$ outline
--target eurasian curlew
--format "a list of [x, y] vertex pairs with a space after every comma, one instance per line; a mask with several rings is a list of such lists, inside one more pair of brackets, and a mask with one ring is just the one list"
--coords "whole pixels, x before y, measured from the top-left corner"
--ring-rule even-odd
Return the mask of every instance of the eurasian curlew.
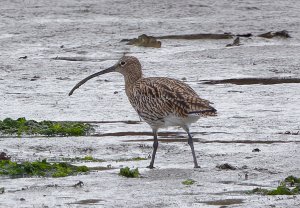
[[74, 91], [90, 79], [100, 75], [112, 72], [119, 72], [124, 76], [125, 82], [125, 91], [132, 106], [143, 120], [151, 126], [154, 138], [152, 158], [149, 167], [153, 169], [156, 152], [158, 147], [158, 142], [157, 135], [158, 129], [170, 126], [178, 126], [184, 129], [188, 135], [188, 143], [191, 149], [195, 168], [199, 168], [196, 157], [192, 137], [189, 131], [190, 124], [196, 122], [201, 117], [212, 116], [216, 115], [216, 109], [211, 106], [209, 101], [201, 98], [197, 94], [190, 86], [178, 80], [162, 77], [154, 77], [144, 78], [142, 74], [142, 68], [138, 58], [131, 56], [123, 56], [116, 64], [111, 67], [91, 75], [81, 81], [70, 91], [69, 95], [72, 95]]

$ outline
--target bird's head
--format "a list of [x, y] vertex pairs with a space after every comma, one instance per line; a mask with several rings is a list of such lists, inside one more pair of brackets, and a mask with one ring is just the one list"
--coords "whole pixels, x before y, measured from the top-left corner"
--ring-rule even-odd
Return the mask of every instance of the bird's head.
[[112, 67], [115, 67], [115, 71], [120, 73], [125, 77], [131, 74], [141, 75], [141, 65], [139, 61], [136, 57], [132, 56], [124, 56]]
[[69, 96], [73, 94], [74, 91], [86, 82], [91, 79], [98, 76], [112, 72], [118, 72], [122, 74], [125, 78], [125, 80], [136, 80], [141, 78], [142, 76], [141, 64], [137, 58], [133, 56], [123, 56], [116, 64], [106, 69], [93, 74], [89, 76], [77, 83], [69, 93]]

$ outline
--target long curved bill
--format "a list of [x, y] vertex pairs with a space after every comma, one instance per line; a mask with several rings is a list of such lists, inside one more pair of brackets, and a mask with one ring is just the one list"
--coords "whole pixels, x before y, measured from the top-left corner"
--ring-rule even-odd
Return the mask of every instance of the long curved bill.
[[82, 85], [89, 80], [93, 78], [107, 73], [114, 72], [116, 67], [114, 66], [111, 67], [106, 69], [99, 72], [93, 74], [87, 77], [76, 84], [69, 93], [68, 95], [71, 96], [75, 90], [81, 86]]

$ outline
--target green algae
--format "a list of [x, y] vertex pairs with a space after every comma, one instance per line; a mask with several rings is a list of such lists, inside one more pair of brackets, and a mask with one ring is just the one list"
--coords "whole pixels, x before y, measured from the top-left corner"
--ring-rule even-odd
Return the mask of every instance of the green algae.
[[106, 161], [102, 159], [98, 159], [91, 156], [86, 156], [82, 158], [79, 158], [79, 160], [91, 162], [104, 162]]
[[196, 181], [192, 179], [188, 179], [184, 181], [181, 183], [184, 185], [193, 185]]
[[41, 161], [25, 162], [20, 163], [14, 162], [10, 160], [4, 160], [0, 161], [0, 175], [8, 175], [14, 177], [39, 176], [48, 177], [64, 177], [72, 175], [75, 175], [79, 173], [84, 173], [89, 171], [89, 168], [85, 166], [76, 166], [66, 163], [48, 163], [45, 159]]
[[23, 117], [15, 120], [10, 118], [7, 118], [2, 121], [0, 119], [0, 134], [9, 135], [15, 135], [19, 136], [26, 135], [35, 135], [58, 136], [82, 136], [86, 135], [93, 130], [92, 125], [80, 122], [70, 122], [66, 121], [62, 122], [54, 121], [44, 121], [38, 122], [34, 120], [28, 120]]
[[140, 174], [138, 170], [138, 168], [134, 169], [130, 169], [129, 167], [123, 167], [125, 168], [121, 168], [120, 171], [119, 175], [130, 178], [137, 178], [141, 175]]
[[298, 178], [294, 176], [288, 176], [288, 177], [284, 179], [276, 189], [271, 189], [271, 190], [260, 188], [256, 188], [251, 191], [250, 190], [250, 194], [254, 194], [269, 195], [295, 195], [300, 194], [300, 178]]
[[106, 162], [106, 160], [95, 158], [91, 156], [88, 155], [83, 157], [67, 158], [62, 158], [63, 161], [78, 162], [84, 161], [89, 162]]
[[136, 161], [147, 160], [147, 158], [138, 157], [134, 157], [132, 158], [125, 158], [117, 159], [116, 162], [133, 161]]

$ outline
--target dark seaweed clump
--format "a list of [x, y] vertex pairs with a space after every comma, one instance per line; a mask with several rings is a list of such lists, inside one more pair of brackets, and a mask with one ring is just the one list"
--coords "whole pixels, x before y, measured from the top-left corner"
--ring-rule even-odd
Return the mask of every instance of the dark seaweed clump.
[[253, 193], [265, 195], [293, 195], [300, 194], [300, 178], [299, 178], [292, 176], [288, 176], [288, 177], [284, 179], [276, 189], [271, 189], [271, 190], [260, 188], [256, 188], [251, 191], [251, 193]]
[[48, 163], [45, 158], [44, 160], [40, 161], [28, 162], [17, 163], [10, 160], [4, 160], [0, 161], [0, 175], [7, 175], [15, 177], [33, 176], [56, 177], [64, 177], [72, 175], [76, 175], [76, 174], [89, 171], [89, 168], [85, 166], [76, 166], [66, 163], [52, 163], [54, 164]]
[[140, 176], [140, 174], [138, 170], [138, 168], [134, 169], [131, 170], [129, 167], [123, 167], [125, 168], [121, 168], [120, 171], [119, 175], [130, 178], [136, 178]]
[[19, 118], [15, 120], [10, 118], [7, 118], [2, 121], [0, 119], [0, 134], [19, 135], [17, 136], [28, 135], [36, 135], [57, 136], [82, 136], [86, 135], [93, 130], [92, 126], [89, 124], [78, 122], [68, 122], [44, 121], [38, 122], [34, 120], [27, 120], [23, 117], [24, 118]]

